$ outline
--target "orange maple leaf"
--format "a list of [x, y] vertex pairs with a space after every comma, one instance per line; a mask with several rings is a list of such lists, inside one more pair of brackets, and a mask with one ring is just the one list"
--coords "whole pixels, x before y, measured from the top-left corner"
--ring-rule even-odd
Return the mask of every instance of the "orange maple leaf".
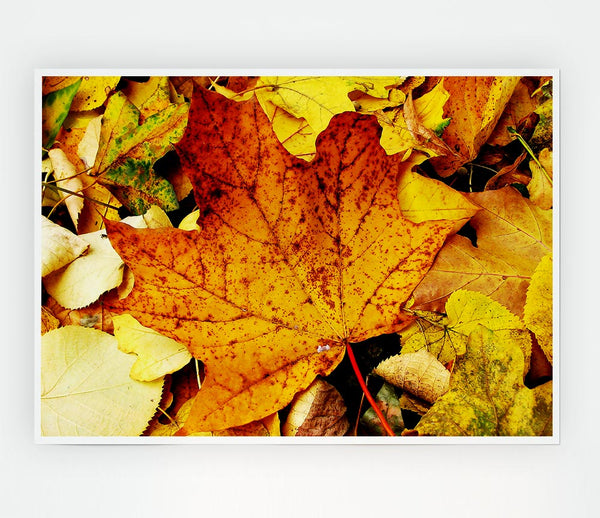
[[341, 362], [347, 344], [402, 329], [410, 318], [401, 312], [401, 305], [423, 277], [453, 226], [453, 221], [426, 221], [416, 224], [402, 217], [397, 197], [398, 179], [402, 169], [399, 157], [388, 157], [379, 144], [379, 126], [374, 117], [345, 113], [334, 117], [317, 142], [317, 156], [310, 164], [289, 154], [277, 139], [265, 114], [254, 100], [237, 103], [205, 89], [195, 89], [187, 131], [177, 147], [183, 165], [192, 182], [200, 212], [200, 232], [171, 229], [137, 230], [121, 223], [105, 222], [112, 244], [135, 275], [135, 288], [125, 300], [113, 304], [114, 311], [131, 313], [141, 323], [186, 344], [194, 356], [204, 362], [207, 376], [181, 433], [221, 430], [263, 418], [286, 406], [297, 392], [307, 387], [317, 375], [327, 375]]

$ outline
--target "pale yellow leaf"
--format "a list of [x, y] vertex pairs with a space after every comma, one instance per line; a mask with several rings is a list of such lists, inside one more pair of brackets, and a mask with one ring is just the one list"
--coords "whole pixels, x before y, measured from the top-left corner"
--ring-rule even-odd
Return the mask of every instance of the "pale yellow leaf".
[[119, 349], [125, 353], [134, 353], [139, 357], [131, 369], [130, 376], [139, 381], [151, 381], [179, 370], [191, 360], [191, 355], [185, 345], [180, 344], [174, 340], [164, 336], [157, 332], [140, 324], [135, 318], [127, 314], [113, 316], [114, 334], [119, 344]]
[[114, 251], [104, 229], [87, 234], [83, 234], [79, 236], [89, 247], [86, 255], [79, 257], [65, 267], [44, 277], [44, 285], [48, 293], [62, 306], [69, 309], [78, 309], [86, 306], [97, 300], [103, 293], [118, 286], [122, 281], [124, 264], [118, 254]]
[[184, 217], [180, 223], [178, 228], [182, 230], [201, 230], [197, 222], [200, 212], [199, 210], [196, 210]]
[[52, 163], [53, 173], [56, 180], [56, 186], [71, 192], [59, 191], [61, 196], [64, 201], [74, 225], [77, 227], [78, 219], [83, 207], [84, 200], [81, 196], [77, 196], [71, 193], [81, 194], [83, 186], [82, 180], [77, 173], [75, 165], [72, 164], [62, 149], [54, 148], [49, 151], [48, 155]]
[[130, 379], [129, 372], [136, 358], [118, 351], [117, 341], [113, 336], [98, 330], [75, 326], [67, 326], [48, 332], [42, 337], [41, 362], [41, 432], [43, 436], [139, 436], [145, 429], [160, 403], [164, 378], [159, 379], [148, 384]]
[[42, 261], [41, 272], [43, 277], [61, 268], [70, 263], [86, 251], [89, 246], [87, 242], [68, 230], [54, 223], [44, 216], [41, 216], [41, 222], [42, 226], [41, 235], [41, 255]]
[[[123, 281], [124, 263], [113, 249], [104, 229], [94, 232], [78, 236], [89, 245], [88, 253], [72, 262], [66, 267], [51, 274], [44, 278], [44, 285], [49, 294], [62, 306], [69, 309], [78, 309], [86, 306], [97, 300], [104, 293], [120, 285]], [[149, 228], [146, 218], [152, 225], [161, 225], [170, 226], [170, 221], [162, 209], [151, 207], [145, 215], [127, 217], [122, 221], [135, 228]]]
[[97, 152], [98, 152], [100, 134], [102, 119], [102, 114], [90, 120], [86, 128], [86, 130], [78, 146], [78, 155], [84, 164], [86, 168], [91, 168], [94, 164]]
[[414, 352], [396, 355], [384, 360], [374, 369], [374, 373], [393, 385], [407, 391], [421, 399], [433, 403], [439, 397], [449, 390], [450, 373], [436, 357], [423, 348]]

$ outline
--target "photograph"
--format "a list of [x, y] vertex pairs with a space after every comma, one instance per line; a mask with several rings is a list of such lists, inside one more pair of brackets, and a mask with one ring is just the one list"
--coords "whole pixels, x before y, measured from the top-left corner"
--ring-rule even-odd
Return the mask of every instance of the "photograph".
[[558, 265], [553, 265], [553, 244], [558, 238], [556, 203], [558, 72], [551, 70], [456, 70], [340, 75], [336, 71], [294, 76], [259, 70], [254, 75], [196, 72], [114, 69], [112, 74], [38, 69], [36, 99], [39, 202], [39, 289], [35, 434], [37, 443], [134, 440], [141, 443], [221, 442], [231, 438], [257, 438], [265, 443], [337, 440], [341, 443], [413, 444], [487, 439], [552, 444], [558, 443], [558, 345], [553, 343], [558, 317]]

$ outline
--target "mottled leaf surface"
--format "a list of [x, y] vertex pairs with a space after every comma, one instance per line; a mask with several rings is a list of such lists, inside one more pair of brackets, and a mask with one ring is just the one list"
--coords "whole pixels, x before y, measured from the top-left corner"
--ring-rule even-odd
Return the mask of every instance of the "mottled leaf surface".
[[200, 88], [194, 94], [187, 133], [177, 148], [184, 166], [193, 183], [200, 212], [199, 231], [183, 231], [179, 229], [137, 230], [121, 224], [106, 222], [112, 244], [135, 274], [136, 282], [131, 295], [113, 309], [130, 312], [140, 323], [188, 345], [193, 355], [205, 363], [207, 376], [182, 433], [223, 429], [260, 419], [287, 405], [298, 391], [307, 387], [317, 374], [329, 374], [344, 356], [345, 344], [401, 329], [409, 318], [399, 308], [425, 273], [454, 223], [450, 221], [426, 221], [416, 224], [402, 217], [397, 197], [399, 158], [388, 157], [378, 143], [379, 127], [375, 118], [348, 113], [334, 117], [317, 141], [317, 156], [311, 164], [292, 156], [282, 147], [257, 101], [237, 103]]

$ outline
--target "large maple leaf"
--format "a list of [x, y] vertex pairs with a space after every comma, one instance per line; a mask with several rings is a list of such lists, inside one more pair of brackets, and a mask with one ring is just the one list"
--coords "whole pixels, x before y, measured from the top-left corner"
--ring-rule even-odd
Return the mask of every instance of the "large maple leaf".
[[318, 375], [328, 375], [341, 361], [347, 344], [402, 329], [409, 318], [399, 309], [429, 268], [454, 223], [450, 220], [414, 222], [402, 217], [397, 196], [401, 159], [387, 156], [379, 144], [380, 128], [375, 118], [348, 112], [334, 117], [317, 141], [317, 156], [310, 164], [289, 154], [278, 141], [267, 118], [256, 101], [236, 103], [208, 90], [196, 89], [192, 102], [188, 128], [177, 149], [193, 185], [200, 212], [200, 232], [174, 229], [137, 230], [120, 223], [106, 221], [111, 242], [135, 275], [135, 288], [125, 300], [114, 304], [114, 311], [131, 313], [139, 322], [187, 345], [194, 356], [205, 363], [207, 377], [197, 396], [182, 433], [223, 429], [260, 419], [285, 406]]

